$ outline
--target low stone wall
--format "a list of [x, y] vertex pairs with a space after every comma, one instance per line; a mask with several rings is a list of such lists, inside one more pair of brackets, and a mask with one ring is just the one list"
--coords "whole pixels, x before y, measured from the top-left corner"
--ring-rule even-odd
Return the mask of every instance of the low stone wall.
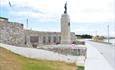
[[[44, 50], [53, 52], [58, 54], [62, 54], [66, 56], [72, 56], [76, 57], [77, 56], [78, 57], [77, 60], [76, 64], [80, 66], [84, 66], [87, 56], [87, 48], [83, 46], [86, 46], [84, 45], [45, 45], [47, 46], [42, 46], [36, 47], [43, 50]], [[68, 60], [70, 60], [69, 57]]]
[[57, 53], [54, 52], [41, 49], [31, 48], [24, 47], [20, 47], [9, 45], [4, 44], [0, 43], [0, 47], [2, 47], [7, 49], [15, 53], [29, 58], [38, 59], [46, 60], [59, 61], [63, 61], [69, 63], [76, 63], [76, 65], [79, 59], [80, 58], [82, 57], [78, 56], [66, 55], [65, 55]]
[[42, 47], [38, 49], [42, 49], [55, 52], [66, 55], [80, 56], [85, 56], [86, 58], [87, 54], [86, 56], [87, 52], [86, 54], [87, 51], [87, 48], [85, 47], [77, 47], [73, 48], [67, 47]]

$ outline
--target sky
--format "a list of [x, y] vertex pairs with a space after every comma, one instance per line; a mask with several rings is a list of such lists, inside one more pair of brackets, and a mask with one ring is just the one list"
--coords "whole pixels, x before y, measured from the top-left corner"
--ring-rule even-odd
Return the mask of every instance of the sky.
[[[47, 31], [60, 32], [60, 20], [61, 16], [64, 12], [64, 5], [66, 1], [67, 1], [67, 7], [68, 15], [70, 16], [71, 32], [75, 32], [77, 34], [85, 34], [96, 35], [100, 35], [107, 36], [107, 27], [109, 24], [109, 32], [110, 36], [115, 36], [115, 15], [114, 0], [4, 0], [0, 0], [0, 16], [5, 17], [9, 19], [9, 21], [14, 22], [19, 22], [24, 24], [24, 28], [27, 29], [27, 28], [30, 29], [40, 31]], [[28, 27], [27, 24], [27, 18], [28, 20]], [[9, 3], [10, 1], [10, 5]]]

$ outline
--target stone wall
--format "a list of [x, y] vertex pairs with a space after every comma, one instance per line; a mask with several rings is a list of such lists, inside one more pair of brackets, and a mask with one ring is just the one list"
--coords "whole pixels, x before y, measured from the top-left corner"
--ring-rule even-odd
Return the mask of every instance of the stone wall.
[[[60, 44], [61, 43], [61, 32], [40, 32], [40, 31], [25, 30], [25, 34], [26, 34], [26, 42], [27, 44], [32, 46], [36, 45], [36, 48], [38, 45], [55, 45], [55, 44]], [[73, 41], [75, 41], [75, 33], [71, 33], [71, 41], [73, 42]], [[34, 39], [35, 38], [39, 39], [35, 41], [35, 40], [32, 40], [32, 38]], [[31, 42], [34, 41], [34, 42]], [[32, 40], [32, 41], [31, 41]]]
[[[61, 42], [61, 32], [47, 32], [39, 31], [27, 30], [23, 28], [23, 24], [15, 22], [9, 22], [9, 21], [4, 19], [0, 19], [0, 42], [3, 43], [9, 44], [12, 45], [21, 46], [36, 47], [40, 45], [51, 45], [60, 44]], [[75, 33], [72, 32], [71, 35], [71, 44], [74, 40], [75, 42]]]
[[66, 47], [48, 47], [42, 48], [44, 47], [40, 48], [39, 47], [37, 48], [42, 49], [55, 52], [66, 55], [80, 56], [85, 56], [86, 57], [87, 56], [86, 53], [87, 50], [86, 47], [81, 47], [77, 46], [76, 48]]
[[25, 41], [24, 38], [23, 26], [24, 25], [16, 22], [9, 22], [8, 20], [4, 21], [6, 20], [0, 20], [0, 42], [13, 45], [23, 46]]

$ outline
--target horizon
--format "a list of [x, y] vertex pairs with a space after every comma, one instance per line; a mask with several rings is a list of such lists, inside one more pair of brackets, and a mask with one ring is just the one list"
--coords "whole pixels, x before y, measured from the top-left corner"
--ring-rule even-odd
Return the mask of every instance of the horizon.
[[[64, 11], [64, 5], [66, 1], [64, 0], [59, 1], [55, 0], [36, 0], [36, 2], [32, 0], [25, 1], [21, 0], [1, 0], [0, 6], [0, 10], [1, 10], [0, 16], [5, 17], [9, 19], [9, 21], [13, 22], [17, 22], [22, 23], [24, 24], [24, 28], [27, 29], [27, 28], [30, 29], [40, 31], [47, 31], [60, 32], [60, 18]], [[115, 31], [114, 12], [114, 0], [85, 0], [79, 1], [69, 0], [67, 1], [68, 7], [68, 14], [70, 17], [71, 28], [71, 32], [75, 32], [77, 34], [81, 34], [98, 35], [107, 36], [107, 26], [109, 25], [110, 36], [115, 37]], [[28, 20], [28, 26], [27, 23], [27, 18]]]

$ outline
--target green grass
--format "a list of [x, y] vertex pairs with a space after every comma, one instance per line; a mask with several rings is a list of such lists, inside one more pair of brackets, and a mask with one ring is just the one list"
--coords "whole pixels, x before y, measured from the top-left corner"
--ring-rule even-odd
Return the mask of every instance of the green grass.
[[84, 70], [84, 67], [82, 66], [77, 66], [77, 70]]
[[56, 61], [41, 60], [27, 58], [11, 52], [12, 51], [7, 50], [3, 48], [0, 48], [0, 67], [1, 69], [0, 70], [76, 70], [76, 65], [74, 64], [70, 64], [62, 62]]

